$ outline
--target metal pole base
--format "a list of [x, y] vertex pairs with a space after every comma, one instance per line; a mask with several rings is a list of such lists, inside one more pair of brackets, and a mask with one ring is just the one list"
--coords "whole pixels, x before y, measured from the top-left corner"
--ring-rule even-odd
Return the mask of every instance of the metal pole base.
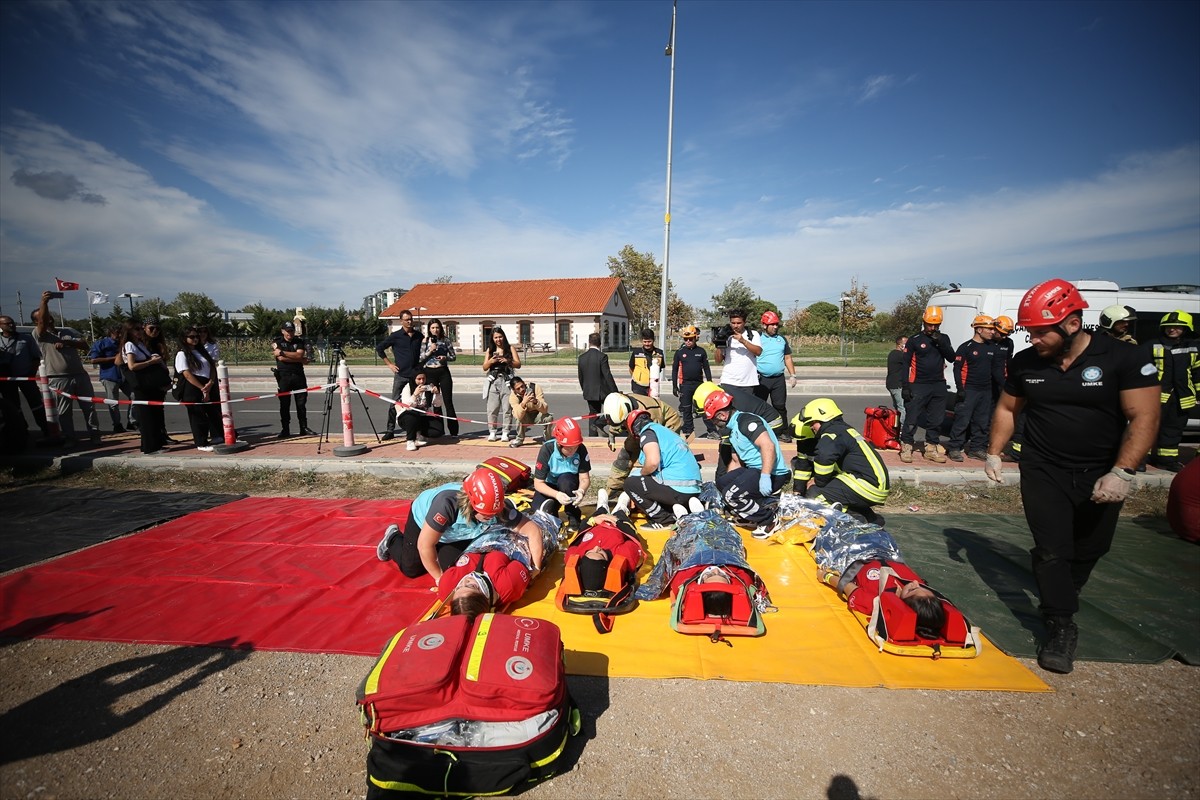
[[340, 457], [348, 457], [361, 455], [369, 451], [368, 445], [363, 444], [357, 444], [350, 446], [337, 446], [333, 448], [333, 455]]
[[246, 441], [237, 440], [232, 444], [213, 444], [214, 453], [224, 454], [240, 452], [248, 449], [252, 446]]

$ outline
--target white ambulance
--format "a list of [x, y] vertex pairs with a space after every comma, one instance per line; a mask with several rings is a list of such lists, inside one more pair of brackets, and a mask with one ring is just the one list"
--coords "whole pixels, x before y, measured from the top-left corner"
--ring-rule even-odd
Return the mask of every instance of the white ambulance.
[[[1072, 281], [1088, 304], [1083, 313], [1083, 322], [1087, 328], [1097, 327], [1100, 313], [1106, 307], [1114, 305], [1131, 306], [1137, 313], [1137, 322], [1133, 333], [1140, 343], [1159, 336], [1158, 322], [1165, 313], [1175, 310], [1188, 311], [1200, 323], [1200, 285], [1182, 285], [1135, 287], [1122, 288], [1112, 281], [1088, 280]], [[947, 335], [955, 349], [973, 336], [972, 322], [978, 314], [994, 317], [1004, 315], [1010, 317], [1016, 325], [1018, 306], [1028, 289], [963, 288], [951, 283], [951, 288], [933, 294], [926, 305], [941, 307], [945, 316], [940, 330]], [[1029, 347], [1029, 335], [1020, 327], [1012, 335], [1016, 352]], [[952, 392], [955, 386], [951, 364], [946, 367], [946, 380]]]

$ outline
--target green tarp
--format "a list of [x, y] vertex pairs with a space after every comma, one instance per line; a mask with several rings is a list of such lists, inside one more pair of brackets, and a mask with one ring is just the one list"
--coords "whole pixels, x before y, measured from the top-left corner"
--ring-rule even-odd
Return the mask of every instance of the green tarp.
[[[1099, 562], [1081, 596], [1081, 608], [1076, 620], [1081, 630], [1077, 655], [1080, 660], [1154, 664], [1177, 655], [1186, 664], [1200, 664], [1200, 546], [1176, 538], [1162, 518], [1121, 518], [1111, 552]], [[917, 516], [890, 513], [886, 523], [910, 565], [930, 583], [954, 601], [993, 643], [1012, 656], [1033, 657], [1042, 631], [1037, 592], [1030, 565], [1031, 537], [1022, 516], [975, 514]]]

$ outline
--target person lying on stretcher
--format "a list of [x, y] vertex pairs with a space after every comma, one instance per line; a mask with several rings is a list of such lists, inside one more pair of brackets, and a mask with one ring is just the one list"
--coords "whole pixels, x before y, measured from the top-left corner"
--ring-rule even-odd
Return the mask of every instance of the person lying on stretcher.
[[[840, 574], [818, 566], [818, 579], [834, 587], [853, 609], [865, 614], [871, 614], [874, 598], [879, 595], [879, 580], [885, 580], [883, 592], [894, 592], [916, 615], [916, 634], [927, 639], [938, 639], [946, 624], [946, 613], [941, 598], [913, 573], [913, 580], [906, 580], [898, 574], [902, 572], [911, 572], [902, 563], [877, 560], [867, 561], [858, 560], [852, 563], [845, 573]], [[891, 567], [890, 573], [883, 573], [882, 567]]]
[[632, 597], [638, 570], [645, 559], [645, 549], [626, 511], [627, 497], [623, 495], [615, 514], [597, 514], [572, 540], [565, 553], [564, 575], [556, 594], [556, 607], [569, 613], [593, 615], [598, 631], [604, 633], [611, 631], [613, 624], [612, 616], [630, 612], [637, 604]]
[[[454, 564], [446, 568], [439, 580], [437, 590], [439, 600], [446, 604], [451, 615], [464, 615], [470, 618], [495, 610], [502, 610], [521, 598], [537, 575], [531, 552], [535, 549], [541, 553], [553, 553], [557, 547], [558, 520], [536, 511], [530, 518], [532, 524], [515, 531], [501, 525], [494, 525], [470, 544]], [[540, 535], [540, 548], [531, 539]]]

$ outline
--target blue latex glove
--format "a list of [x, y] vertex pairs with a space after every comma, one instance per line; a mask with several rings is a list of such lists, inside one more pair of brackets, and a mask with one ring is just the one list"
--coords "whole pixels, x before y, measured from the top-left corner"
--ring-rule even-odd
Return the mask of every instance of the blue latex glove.
[[759, 479], [759, 493], [764, 496], [769, 496], [772, 491], [772, 485], [771, 476], [766, 474], [760, 474]]

